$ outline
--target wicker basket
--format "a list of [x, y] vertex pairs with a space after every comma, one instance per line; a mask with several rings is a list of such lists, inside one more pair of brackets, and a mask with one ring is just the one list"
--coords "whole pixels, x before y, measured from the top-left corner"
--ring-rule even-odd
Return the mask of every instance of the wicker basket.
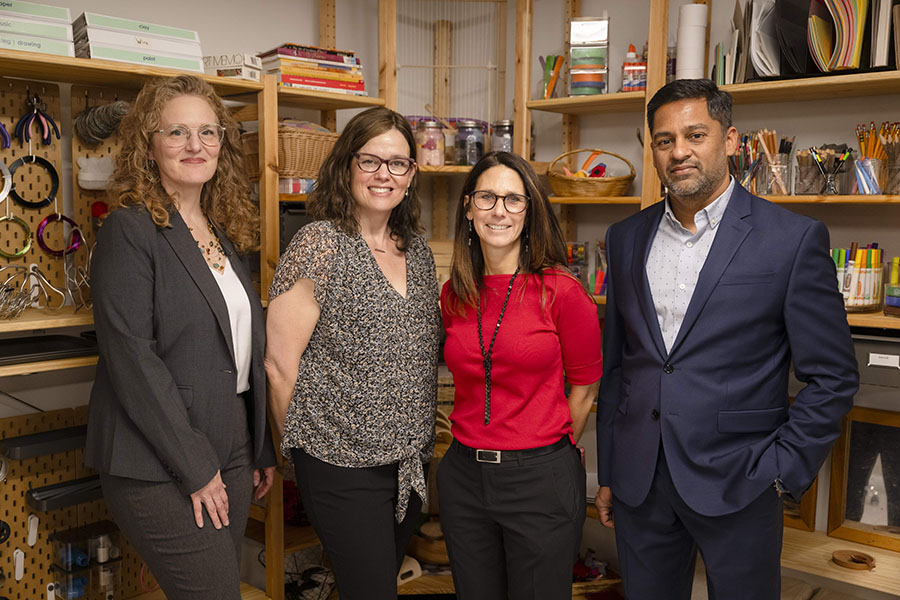
[[[337, 133], [312, 131], [288, 125], [278, 125], [278, 173], [281, 178], [317, 178], [319, 169], [339, 137]], [[259, 148], [257, 131], [243, 134], [242, 141], [247, 161], [248, 173], [251, 179], [259, 179]]]
[[[627, 159], [620, 155], [609, 151], [588, 149], [579, 149], [563, 153], [554, 159], [549, 166], [547, 174], [551, 187], [555, 195], [560, 196], [594, 197], [603, 196], [623, 196], [636, 176], [634, 167]], [[559, 161], [567, 156], [585, 152], [597, 152], [601, 155], [605, 154], [613, 156], [627, 164], [630, 170], [630, 175], [603, 177], [577, 177], [565, 175], [561, 164], [557, 166]]]

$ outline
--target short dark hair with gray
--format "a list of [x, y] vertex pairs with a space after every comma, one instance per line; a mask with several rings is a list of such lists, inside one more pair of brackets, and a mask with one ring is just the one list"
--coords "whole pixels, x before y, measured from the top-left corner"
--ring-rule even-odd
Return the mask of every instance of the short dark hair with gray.
[[647, 116], [648, 124], [651, 134], [654, 129], [654, 117], [657, 110], [663, 105], [680, 100], [695, 99], [705, 99], [710, 117], [719, 122], [722, 126], [723, 134], [732, 124], [732, 96], [726, 91], [720, 90], [713, 81], [706, 79], [680, 79], [667, 84], [658, 90], [651, 99], [647, 106]]

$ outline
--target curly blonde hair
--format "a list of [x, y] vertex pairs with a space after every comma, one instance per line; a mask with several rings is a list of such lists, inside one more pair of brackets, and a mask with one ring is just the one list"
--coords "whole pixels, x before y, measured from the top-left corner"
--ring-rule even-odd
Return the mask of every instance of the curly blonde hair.
[[225, 136], [220, 150], [215, 174], [203, 187], [201, 195], [201, 209], [214, 224], [222, 229], [241, 254], [258, 249], [259, 227], [258, 209], [250, 200], [250, 188], [238, 125], [210, 84], [198, 77], [191, 75], [180, 75], [173, 77], [152, 79], [145, 84], [119, 127], [119, 138], [123, 143], [116, 160], [116, 167], [108, 186], [111, 210], [126, 206], [140, 205], [145, 207], [159, 228], [169, 227], [170, 212], [176, 209], [177, 198], [168, 194], [161, 184], [158, 169], [148, 158], [152, 133], [160, 128], [160, 116], [167, 103], [175, 97], [190, 95], [206, 99], [220, 123], [225, 127]]

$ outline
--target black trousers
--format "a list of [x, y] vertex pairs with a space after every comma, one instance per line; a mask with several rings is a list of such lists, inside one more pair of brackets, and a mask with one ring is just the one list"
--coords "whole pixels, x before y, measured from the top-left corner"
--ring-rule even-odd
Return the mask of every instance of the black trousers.
[[457, 598], [468, 600], [569, 600], [571, 596], [573, 566], [578, 557], [586, 509], [586, 475], [577, 450], [570, 444], [545, 455], [497, 464], [476, 462], [461, 445], [454, 441], [440, 462], [437, 479], [440, 501], [440, 520], [448, 548]]
[[648, 496], [640, 506], [631, 507], [613, 497], [616, 541], [626, 597], [630, 600], [690, 600], [697, 552], [701, 553], [706, 569], [709, 600], [772, 600], [781, 597], [781, 571], [780, 560], [783, 532], [783, 504], [773, 486], [769, 487], [755, 500], [739, 512], [713, 517], [702, 515], [692, 510], [680, 497], [671, 478], [661, 447], [654, 477]]
[[[239, 409], [233, 433], [232, 453], [227, 464], [220, 469], [229, 504], [229, 526], [216, 530], [207, 512], [203, 510], [204, 526], [199, 529], [195, 522], [192, 502], [174, 482], [152, 482], [101, 474], [100, 479], [105, 501], [119, 528], [147, 565], [169, 600], [240, 600], [240, 556], [252, 492], [252, 446], [244, 411]], [[239, 407], [244, 407], [243, 398], [237, 397]]]
[[339, 467], [314, 458], [301, 449], [293, 448], [292, 453], [302, 504], [331, 562], [341, 600], [385, 600], [397, 598], [397, 577], [407, 546], [421, 514], [422, 501], [414, 491], [411, 495], [405, 519], [398, 524], [393, 514], [397, 498], [397, 464], [363, 468]]

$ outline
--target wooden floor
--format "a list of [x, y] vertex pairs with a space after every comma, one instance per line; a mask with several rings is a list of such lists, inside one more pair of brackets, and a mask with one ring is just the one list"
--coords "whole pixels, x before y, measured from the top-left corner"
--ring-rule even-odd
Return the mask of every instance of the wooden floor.
[[[269, 600], [264, 592], [246, 583], [242, 583], [241, 588], [242, 600]], [[155, 591], [144, 594], [134, 597], [135, 600], [166, 600], [166, 597], [160, 589]]]

